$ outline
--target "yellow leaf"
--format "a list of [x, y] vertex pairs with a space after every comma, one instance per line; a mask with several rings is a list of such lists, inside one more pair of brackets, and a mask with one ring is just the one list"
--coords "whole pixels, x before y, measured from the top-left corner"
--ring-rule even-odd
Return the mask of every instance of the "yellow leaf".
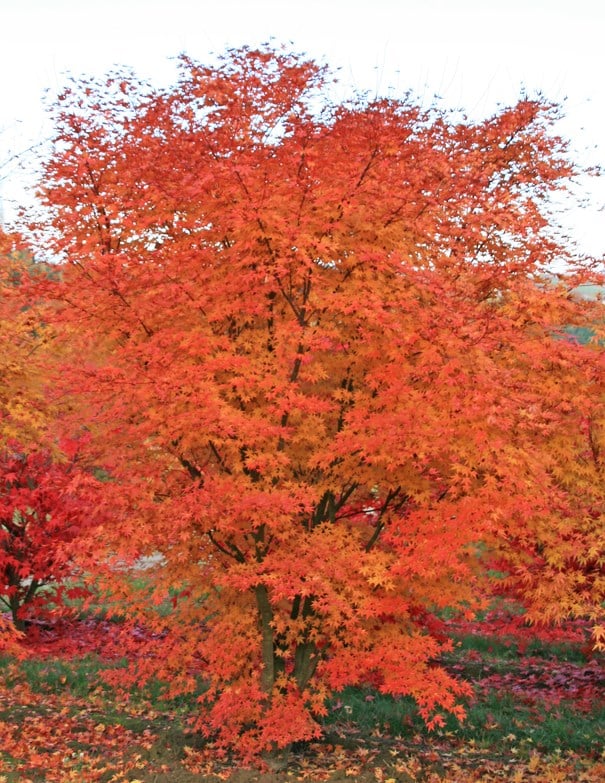
[[532, 773], [536, 772], [540, 764], [540, 757], [538, 753], [532, 753], [527, 766], [528, 771], [532, 772]]

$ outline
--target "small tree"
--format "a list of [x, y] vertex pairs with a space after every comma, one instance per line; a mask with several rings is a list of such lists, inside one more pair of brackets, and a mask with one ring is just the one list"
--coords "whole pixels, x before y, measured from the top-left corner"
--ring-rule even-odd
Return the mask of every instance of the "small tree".
[[[48, 451], [24, 452], [17, 442], [6, 445], [0, 454], [0, 600], [10, 612], [15, 625], [20, 630], [24, 630], [27, 619], [45, 614], [49, 598], [55, 604], [60, 603], [63, 579], [72, 575], [73, 544], [90, 522], [90, 515], [83, 510], [81, 485], [85, 480], [73, 460], [69, 462], [56, 462]], [[46, 589], [52, 587], [48, 595]]]
[[[477, 124], [393, 99], [331, 106], [321, 92], [326, 73], [312, 62], [279, 51], [233, 51], [215, 68], [183, 59], [178, 85], [155, 91], [127, 75], [73, 85], [57, 103], [57, 148], [46, 169], [44, 192], [53, 211], [54, 251], [64, 257], [63, 279], [54, 287], [62, 322], [77, 358], [56, 381], [92, 429], [92, 446], [107, 461], [113, 479], [102, 490], [116, 520], [94, 542], [121, 556], [161, 550], [166, 564], [158, 570], [157, 601], [168, 588], [185, 590], [170, 618], [158, 620], [136, 593], [131, 597], [134, 616], [163, 626], [162, 652], [138, 663], [136, 677], [159, 672], [175, 689], [191, 687], [190, 663], [202, 660], [209, 686], [199, 727], [247, 756], [317, 735], [328, 694], [345, 686], [371, 682], [386, 693], [414, 695], [427, 722], [436, 723], [466, 689], [435, 663], [449, 643], [438, 633], [437, 609], [473, 608], [479, 575], [478, 545], [500, 540], [518, 547], [506, 526], [527, 517], [530, 537], [560, 511], [549, 450], [555, 433], [565, 432], [569, 446], [570, 421], [590, 414], [603, 387], [599, 350], [553, 339], [562, 324], [586, 325], [593, 307], [542, 281], [550, 261], [566, 255], [549, 230], [547, 195], [573, 173], [562, 142], [550, 133], [554, 107], [526, 99]], [[575, 456], [571, 448], [557, 453], [561, 466]], [[590, 273], [586, 265], [569, 286]]]

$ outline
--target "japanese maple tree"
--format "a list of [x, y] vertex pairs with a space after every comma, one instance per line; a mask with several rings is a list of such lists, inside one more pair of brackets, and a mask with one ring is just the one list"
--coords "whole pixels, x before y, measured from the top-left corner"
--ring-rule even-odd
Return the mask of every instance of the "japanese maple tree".
[[[549, 447], [544, 452], [543, 471], [549, 482], [543, 485], [551, 493], [547, 503], [552, 512], [547, 514], [542, 501], [521, 517], [510, 516], [504, 527], [505, 534], [492, 551], [501, 555], [500, 564], [509, 576], [497, 585], [504, 593], [521, 600], [527, 607], [526, 621], [538, 624], [557, 624], [568, 618], [588, 618], [592, 628], [592, 647], [605, 650], [605, 549], [604, 414], [601, 391], [601, 406], [597, 397], [593, 406], [589, 406], [590, 413], [582, 415], [578, 407], [571, 405], [560, 411], [553, 428], [551, 421], [542, 433]], [[594, 368], [594, 377], [602, 373], [602, 366]], [[567, 426], [561, 426], [560, 416], [568, 419]], [[596, 332], [602, 334], [602, 326], [597, 325]], [[559, 379], [564, 381], [566, 374], [563, 370]]]
[[36, 271], [32, 256], [22, 237], [16, 234], [7, 234], [0, 227], [0, 445], [14, 437], [26, 442], [38, 443], [48, 420], [49, 410], [43, 387], [42, 370], [43, 356], [48, 346], [48, 327], [41, 318], [40, 308], [35, 307], [27, 292], [27, 282]]
[[[498, 540], [522, 560], [517, 532], [527, 518], [528, 534], [559, 516], [567, 490], [554, 473], [572, 461], [576, 422], [594, 415], [602, 389], [600, 349], [555, 338], [564, 325], [584, 326], [595, 319], [598, 305], [574, 300], [568, 290], [593, 272], [560, 248], [548, 223], [548, 195], [574, 173], [562, 142], [550, 132], [557, 110], [540, 100], [525, 100], [478, 123], [404, 100], [330, 102], [326, 72], [314, 63], [279, 50], [232, 50], [212, 68], [182, 57], [179, 81], [169, 89], [154, 89], [127, 73], [73, 83], [56, 104], [57, 138], [41, 190], [53, 214], [53, 248], [65, 264], [53, 294], [76, 361], [66, 365], [54, 388], [71, 396], [73, 417], [87, 420], [93, 449], [111, 476], [102, 493], [115, 521], [96, 534], [95, 545], [120, 561], [160, 552], [154, 593], [124, 594], [137, 618], [165, 628], [135, 674], [161, 672], [176, 689], [191, 687], [190, 666], [201, 660], [209, 685], [198, 727], [246, 755], [317, 735], [327, 695], [346, 686], [370, 682], [384, 692], [413, 695], [425, 719], [438, 722], [440, 710], [460, 711], [455, 702], [464, 688], [435, 663], [447, 646], [434, 613], [445, 607], [472, 610], [482, 570], [478, 551]], [[570, 262], [568, 278], [554, 286], [544, 275], [549, 263], [562, 256]], [[174, 611], [166, 620], [148, 609], [172, 588]], [[562, 445], [554, 458], [550, 448], [557, 437]]]
[[[77, 450], [70, 444], [71, 459], [60, 461], [47, 450], [25, 451], [19, 442], [12, 441], [4, 445], [0, 454], [0, 602], [10, 611], [15, 627], [20, 630], [25, 630], [27, 619], [38, 619], [48, 616], [49, 603], [57, 609], [61, 604], [66, 578], [74, 575], [74, 544], [92, 524], [94, 513], [84, 502], [84, 487], [95, 479], [81, 471], [77, 461]], [[72, 585], [67, 592], [73, 597], [86, 593], [85, 588]]]

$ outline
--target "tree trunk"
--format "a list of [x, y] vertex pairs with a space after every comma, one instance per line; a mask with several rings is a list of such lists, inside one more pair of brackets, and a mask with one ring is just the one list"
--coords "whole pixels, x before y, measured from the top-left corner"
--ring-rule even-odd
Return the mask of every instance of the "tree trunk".
[[257, 585], [255, 589], [257, 606], [261, 630], [262, 640], [262, 659], [263, 669], [261, 677], [261, 686], [266, 695], [270, 699], [275, 681], [274, 632], [271, 625], [273, 618], [273, 612], [270, 603], [267, 588], [263, 585]]
[[21, 608], [21, 604], [17, 596], [13, 595], [10, 599], [10, 606], [13, 623], [16, 629], [22, 632], [26, 631], [26, 624], [24, 620], [19, 616], [19, 609]]
[[302, 691], [306, 688], [315, 671], [319, 658], [317, 652], [316, 645], [312, 642], [304, 642], [296, 646], [295, 659], [294, 674], [298, 687]]

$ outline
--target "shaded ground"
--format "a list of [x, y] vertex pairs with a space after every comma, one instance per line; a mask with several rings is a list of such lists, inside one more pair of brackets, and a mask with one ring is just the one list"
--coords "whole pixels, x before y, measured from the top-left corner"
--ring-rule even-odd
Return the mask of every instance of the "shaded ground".
[[324, 741], [294, 747], [285, 770], [263, 772], [235, 768], [229, 758], [220, 758], [211, 743], [188, 731], [187, 716], [195, 706], [190, 699], [163, 703], [152, 690], [118, 697], [99, 680], [100, 658], [92, 653], [110, 650], [118, 629], [112, 624], [89, 620], [64, 628], [32, 627], [29, 636], [30, 661], [5, 660], [0, 676], [0, 783], [94, 783], [208, 783], [229, 778], [234, 783], [285, 783], [293, 780], [374, 783], [487, 783], [506, 780], [515, 783], [601, 783], [605, 778], [605, 674], [603, 657], [586, 657], [586, 630], [580, 623], [541, 635], [505, 613], [491, 613], [480, 623], [451, 626], [460, 644], [444, 664], [455, 673], [473, 682], [475, 696], [468, 702], [468, 720], [462, 727], [451, 721], [442, 730], [427, 733], [409, 701], [388, 699], [370, 691], [346, 691], [333, 701]]

